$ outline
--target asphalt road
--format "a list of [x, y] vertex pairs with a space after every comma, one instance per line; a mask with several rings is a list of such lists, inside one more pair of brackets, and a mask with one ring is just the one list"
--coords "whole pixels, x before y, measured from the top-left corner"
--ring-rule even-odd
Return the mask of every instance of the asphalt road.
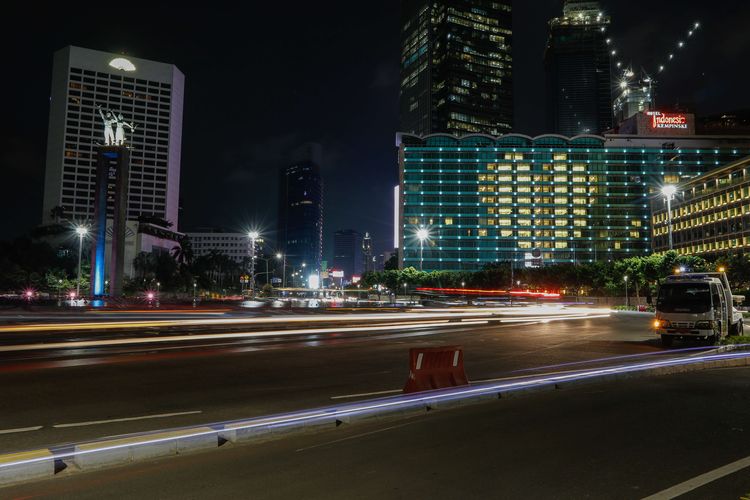
[[[77, 475], [1, 490], [3, 498], [269, 498], [373, 499], [390, 498], [584, 498], [639, 499], [676, 487], [687, 499], [738, 498], [750, 492], [750, 423], [750, 368], [707, 371], [586, 386], [498, 401], [460, 409], [433, 412], [410, 419], [349, 426], [315, 434], [296, 436], [256, 445], [231, 446], [219, 450]], [[743, 467], [723, 476], [722, 467], [744, 458]]]
[[433, 327], [406, 331], [398, 330], [285, 336], [229, 340], [218, 342], [134, 346], [93, 349], [65, 349], [0, 356], [0, 453], [150, 430], [246, 418], [399, 392], [408, 376], [408, 348], [417, 346], [460, 345], [464, 346], [467, 375], [474, 381], [585, 367], [567, 364], [603, 358], [663, 352], [648, 327], [647, 315], [619, 314], [606, 318], [511, 324], [454, 326], [448, 329]]

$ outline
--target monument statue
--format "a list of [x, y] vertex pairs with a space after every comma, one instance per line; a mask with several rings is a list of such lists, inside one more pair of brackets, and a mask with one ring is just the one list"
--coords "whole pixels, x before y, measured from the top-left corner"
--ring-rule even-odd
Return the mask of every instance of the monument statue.
[[116, 121], [115, 115], [109, 110], [106, 111], [106, 114], [103, 112], [101, 106], [97, 106], [99, 112], [102, 119], [104, 123], [104, 137], [105, 145], [115, 145], [115, 137], [112, 126]]
[[[124, 127], [128, 127], [132, 131], [136, 130], [133, 124], [125, 122], [122, 114], [121, 113], [116, 116], [116, 122], [115, 141], [116, 145], [123, 145], [125, 141]], [[105, 126], [106, 129], [106, 123]]]

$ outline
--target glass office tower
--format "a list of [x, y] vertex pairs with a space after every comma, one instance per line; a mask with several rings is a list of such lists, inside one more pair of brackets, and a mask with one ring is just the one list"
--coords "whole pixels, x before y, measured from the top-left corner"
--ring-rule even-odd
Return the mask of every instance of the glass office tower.
[[510, 1], [466, 0], [405, 0], [402, 5], [401, 75], [400, 98], [400, 130], [417, 134], [446, 132], [460, 135], [477, 132], [495, 135], [510, 131], [513, 123], [512, 79], [512, 28]]
[[607, 28], [611, 19], [600, 10], [599, 2], [566, 0], [562, 16], [549, 21], [550, 32], [545, 57], [547, 97], [548, 131], [570, 136], [582, 134], [600, 134], [611, 129], [613, 125], [610, 50], [607, 41]]

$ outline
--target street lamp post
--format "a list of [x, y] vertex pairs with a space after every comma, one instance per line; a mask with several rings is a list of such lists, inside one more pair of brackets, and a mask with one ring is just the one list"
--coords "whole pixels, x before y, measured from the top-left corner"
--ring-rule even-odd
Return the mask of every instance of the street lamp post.
[[625, 290], [625, 303], [627, 309], [629, 306], [628, 286], [628, 276], [626, 275], [624, 276]]
[[423, 269], [423, 255], [424, 243], [429, 237], [429, 232], [425, 227], [420, 227], [417, 231], [417, 237], [420, 243], [420, 271], [424, 270]]
[[275, 258], [282, 260], [282, 288], [286, 288], [286, 255], [281, 253], [277, 253]]
[[255, 249], [256, 241], [260, 236], [258, 231], [252, 231], [247, 234], [250, 239], [250, 293], [251, 297], [254, 296], [255, 286]]
[[671, 202], [675, 195], [676, 191], [676, 187], [673, 185], [666, 185], [661, 188], [662, 193], [665, 197], [667, 208], [668, 234], [668, 242], [669, 250], [673, 250], [673, 232], [672, 221], [671, 206]]
[[88, 232], [87, 228], [83, 226], [79, 226], [75, 229], [77, 236], [78, 234], [79, 242], [78, 262], [77, 271], [76, 297], [80, 296], [81, 264], [82, 258], [82, 244], [84, 236], [86, 236]]

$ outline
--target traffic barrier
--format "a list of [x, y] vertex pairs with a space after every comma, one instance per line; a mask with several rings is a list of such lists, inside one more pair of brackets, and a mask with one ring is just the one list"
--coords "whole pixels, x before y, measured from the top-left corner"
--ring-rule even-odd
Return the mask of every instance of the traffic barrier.
[[197, 427], [186, 429], [154, 433], [141, 436], [137, 436], [79, 444], [75, 446], [72, 461], [79, 469], [84, 470], [110, 466], [180, 454], [214, 448], [218, 448], [218, 433], [209, 427]]
[[21, 482], [42, 479], [54, 476], [55, 472], [54, 455], [49, 449], [39, 449], [30, 451], [0, 455], [0, 486]]
[[448, 346], [446, 347], [424, 348], [412, 348], [409, 353], [410, 359], [409, 365], [410, 369], [409, 377], [403, 390], [404, 393], [410, 393], [459, 386], [468, 385], [468, 380], [464, 368], [463, 352], [460, 346]]

